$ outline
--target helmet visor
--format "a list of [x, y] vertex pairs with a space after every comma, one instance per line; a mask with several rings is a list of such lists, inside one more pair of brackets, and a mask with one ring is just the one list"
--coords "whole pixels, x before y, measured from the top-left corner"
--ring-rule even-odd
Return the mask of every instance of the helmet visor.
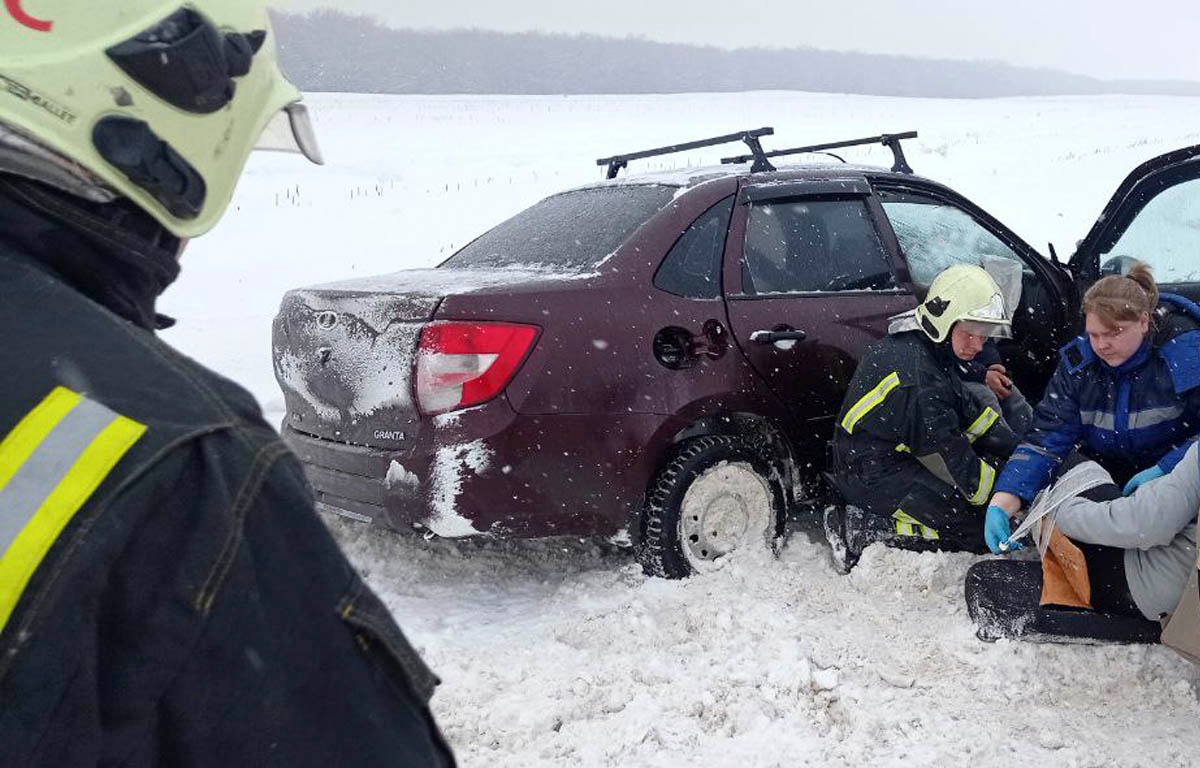
[[324, 161], [307, 107], [298, 101], [287, 106], [273, 117], [264, 130], [255, 147], [256, 150], [301, 153], [316, 165], [323, 165]]
[[976, 335], [991, 338], [1012, 338], [1011, 325], [1008, 320], [986, 321], [965, 319], [958, 322], [966, 332]]

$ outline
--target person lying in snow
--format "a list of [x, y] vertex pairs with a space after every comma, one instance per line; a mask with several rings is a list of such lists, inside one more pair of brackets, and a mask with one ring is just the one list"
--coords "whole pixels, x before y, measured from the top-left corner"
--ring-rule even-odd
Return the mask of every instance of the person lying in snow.
[[[1174, 610], [1192, 570], [1196, 567], [1195, 532], [1197, 515], [1200, 510], [1200, 451], [1194, 442], [1171, 472], [1154, 482], [1142, 484], [1129, 496], [1123, 496], [1119, 487], [1111, 481], [1068, 500], [1059, 505], [1053, 526], [1082, 551], [1091, 594], [1088, 600], [1096, 611], [1113, 614], [1140, 615], [1155, 621]], [[1109, 474], [1095, 464], [1093, 469]]]
[[888, 336], [867, 350], [850, 383], [833, 438], [834, 480], [848, 506], [831, 506], [826, 513], [826, 530], [838, 569], [848, 571], [868, 543], [879, 542], [902, 548], [984, 551], [982, 506], [990, 496], [998, 462], [1006, 458], [1020, 440], [996, 410], [969, 392], [958, 368], [978, 355], [989, 337], [1010, 333], [1010, 323], [999, 287], [982, 267], [957, 264], [937, 275], [910, 325], [893, 325]]
[[1183, 297], [1159, 293], [1148, 266], [1136, 262], [1126, 276], [1110, 275], [1095, 283], [1085, 294], [1082, 308], [1086, 317], [1086, 333], [1062, 348], [1060, 363], [1035, 413], [1031, 429], [1001, 473], [987, 511], [986, 537], [990, 549], [997, 554], [1010, 532], [1010, 519], [1048, 483], [1081, 440], [1083, 453], [1101, 463], [1130, 492], [1139, 485], [1162, 476], [1178, 463], [1200, 426], [1200, 307]]
[[[1196, 584], [1188, 581], [1196, 571], [1195, 529], [1200, 503], [1200, 450], [1193, 443], [1181, 461], [1165, 477], [1142, 485], [1126, 497], [1103, 467], [1074, 453], [1060, 479], [1038, 497], [1023, 528], [1035, 535], [1043, 562], [992, 560], [975, 563], [967, 573], [965, 589], [968, 609], [982, 639], [1006, 637], [1055, 642], [1158, 642], [1162, 617], [1177, 613], [1161, 639], [1192, 658], [1200, 638], [1196, 637]], [[1182, 599], [1189, 586], [1192, 591], [1188, 601]]]

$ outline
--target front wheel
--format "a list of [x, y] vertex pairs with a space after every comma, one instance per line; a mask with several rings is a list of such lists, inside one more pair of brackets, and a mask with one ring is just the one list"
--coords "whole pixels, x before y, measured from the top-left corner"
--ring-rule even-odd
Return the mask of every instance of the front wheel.
[[714, 569], [723, 556], [751, 547], [770, 549], [784, 522], [785, 500], [782, 479], [776, 461], [742, 438], [724, 435], [713, 435], [690, 439], [680, 444], [652, 481], [642, 511], [641, 564], [648, 575], [682, 578]]

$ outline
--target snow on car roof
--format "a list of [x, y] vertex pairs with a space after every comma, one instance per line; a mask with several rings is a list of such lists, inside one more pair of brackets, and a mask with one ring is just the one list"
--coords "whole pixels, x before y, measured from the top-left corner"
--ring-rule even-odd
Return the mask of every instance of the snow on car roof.
[[[751, 163], [694, 167], [637, 173], [612, 179], [605, 179], [579, 186], [569, 191], [628, 185], [657, 185], [690, 188], [715, 179], [751, 174]], [[878, 166], [843, 163], [833, 161], [787, 164], [778, 165], [775, 171], [752, 174], [756, 178], [760, 178], [765, 182], [794, 180], [799, 173], [805, 178], [826, 178], [844, 175], [855, 176], [865, 174], [892, 173], [888, 169]]]

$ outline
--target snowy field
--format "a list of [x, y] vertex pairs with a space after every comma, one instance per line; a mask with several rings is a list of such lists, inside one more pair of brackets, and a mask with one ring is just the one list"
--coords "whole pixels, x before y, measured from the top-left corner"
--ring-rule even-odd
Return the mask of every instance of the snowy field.
[[[1077, 647], [978, 642], [963, 605], [961, 580], [974, 557], [868, 550], [850, 578], [831, 572], [826, 547], [805, 530], [794, 529], [776, 557], [735, 559], [713, 575], [680, 583], [645, 578], [628, 553], [594, 542], [424, 541], [331, 520], [336, 535], [444, 682], [433, 700], [435, 713], [464, 766], [1010, 766], [1192, 766], [1200, 763], [1200, 672], [1161, 647]], [[549, 193], [601, 177], [594, 158], [766, 125], [776, 127], [767, 149], [914, 129], [921, 138], [905, 145], [913, 168], [966, 194], [1044, 252], [1049, 240], [1065, 259], [1129, 169], [1162, 151], [1200, 142], [1200, 98], [1108, 97], [949, 101], [787, 93], [586, 97], [384, 97], [317, 95], [309, 99], [329, 165], [316, 169], [289, 155], [256, 155], [223, 224], [185, 253], [184, 275], [160, 307], [181, 322], [165, 339], [250, 388], [277, 424], [283, 407], [270, 370], [270, 321], [286, 288], [435, 264], [481, 231]], [[743, 150], [730, 146], [632, 164], [635, 171], [705, 164]], [[850, 150], [847, 159], [890, 165], [888, 150]]]

